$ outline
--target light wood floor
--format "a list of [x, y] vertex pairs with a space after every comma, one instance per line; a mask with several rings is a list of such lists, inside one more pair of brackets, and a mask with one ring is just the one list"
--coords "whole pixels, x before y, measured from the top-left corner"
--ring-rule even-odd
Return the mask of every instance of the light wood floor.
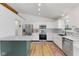
[[30, 52], [30, 56], [64, 56], [64, 53], [52, 42], [32, 42], [31, 45]]

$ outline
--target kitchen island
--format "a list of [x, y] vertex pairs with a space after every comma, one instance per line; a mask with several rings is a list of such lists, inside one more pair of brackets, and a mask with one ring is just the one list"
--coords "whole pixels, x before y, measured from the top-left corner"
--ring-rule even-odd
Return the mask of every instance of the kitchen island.
[[[11, 40], [8, 40], [8, 38], [0, 41], [1, 42], [0, 45], [1, 45], [1, 55], [4, 56], [6, 55], [6, 56], [29, 56], [30, 55], [30, 56], [65, 56], [64, 52], [52, 40], [31, 40], [31, 39], [30, 40], [28, 39], [28, 40], [25, 40], [26, 37], [20, 37], [18, 38], [18, 37], [16, 37], [17, 38], [17, 40], [15, 40], [15, 37], [11, 37], [11, 38], [9, 38], [9, 39], [11, 39]], [[14, 38], [12, 39], [12, 38]], [[21, 38], [19, 39], [19, 38]], [[14, 40], [13, 40], [14, 39]], [[23, 40], [22, 40], [23, 39]]]
[[30, 37], [29, 35], [27, 36], [10, 36], [8, 37], [0, 38], [0, 41], [53, 41], [61, 50], [62, 48], [62, 37], [60, 36], [56, 33], [47, 33], [47, 40], [39, 40], [39, 34], [37, 33], [33, 33]]
[[[49, 33], [47, 34], [47, 40], [39, 40], [39, 34], [38, 33], [34, 33], [30, 36], [28, 34], [27, 36], [9, 36], [9, 37], [0, 38], [0, 41], [3, 48], [3, 51], [1, 52], [1, 55], [7, 55], [8, 54], [8, 55], [11, 55], [11, 53], [13, 53], [13, 52], [11, 52], [11, 51], [14, 51], [15, 52], [16, 51], [16, 55], [18, 55], [19, 54], [19, 55], [29, 55], [29, 54], [27, 54], [29, 49], [30, 45], [31, 42], [52, 42], [53, 43], [54, 42], [54, 44], [56, 44], [56, 46], [59, 50], [62, 50], [60, 48], [62, 48], [61, 44], [62, 45], [62, 40], [59, 39], [60, 36], [57, 36], [57, 34], [56, 33]], [[22, 52], [26, 52], [26, 53], [20, 54], [20, 52], [22, 53]], [[10, 53], [7, 52], [7, 50], [11, 50], [11, 51], [9, 51]], [[8, 48], [6, 48], [7, 46]], [[5, 47], [6, 49], [4, 49]], [[17, 52], [19, 53], [17, 54]], [[23, 51], [24, 48], [24, 51]], [[55, 39], [57, 39], [55, 40]], [[22, 46], [22, 45], [24, 45]], [[11, 47], [11, 46], [13, 46]], [[6, 49], [8, 49], [6, 50]], [[15, 53], [14, 54], [15, 55]], [[25, 47], [26, 47], [26, 48]], [[23, 48], [23, 49], [22, 49]], [[19, 49], [19, 50], [18, 49]], [[26, 49], [26, 50], [25, 49]], [[18, 51], [17, 51], [18, 50]], [[50, 50], [49, 50], [50, 51]]]

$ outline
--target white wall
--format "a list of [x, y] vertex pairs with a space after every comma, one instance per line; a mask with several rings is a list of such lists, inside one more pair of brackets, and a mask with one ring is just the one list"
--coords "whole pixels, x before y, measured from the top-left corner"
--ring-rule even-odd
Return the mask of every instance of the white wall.
[[[19, 31], [17, 30], [20, 28], [16, 26], [21, 23], [16, 23], [16, 20], [22, 20], [19, 22], [22, 22], [28, 24], [33, 24], [34, 26], [34, 28], [39, 28], [39, 25], [43, 24], [48, 26], [46, 27], [49, 28], [57, 28], [58, 26], [58, 22], [56, 20], [50, 19], [45, 18], [31, 15], [23, 14], [20, 13], [20, 15], [24, 17], [25, 19], [25, 21], [23, 21], [23, 19], [15, 14], [11, 11], [5, 8], [4, 6], [0, 5], [0, 37], [14, 36], [15, 36], [16, 33], [14, 32]], [[21, 34], [21, 30], [19, 30], [20, 32], [18, 33]]]
[[0, 42], [0, 57], [1, 55], [1, 40]]
[[70, 19], [70, 24], [71, 26], [75, 26], [79, 28], [79, 7], [75, 8], [69, 15], [70, 17], [69, 21]]
[[46, 18], [42, 17], [36, 16], [25, 14], [20, 13], [19, 15], [20, 15], [25, 18], [25, 21], [22, 23], [29, 24], [33, 24], [34, 26], [32, 27], [37, 28], [39, 28], [39, 25], [43, 24], [48, 26], [46, 27], [49, 28], [58, 28], [58, 21], [56, 20]]
[[58, 19], [58, 28], [64, 29], [65, 28], [65, 24], [63, 19]]
[[[79, 7], [78, 7], [74, 9], [73, 10], [68, 12], [68, 13], [69, 19], [68, 17], [69, 21], [69, 26], [72, 27], [73, 26], [79, 28]], [[57, 27], [61, 28], [64, 28], [64, 24], [63, 19], [59, 19], [58, 24], [60, 25]]]
[[4, 7], [5, 6], [0, 5], [0, 37], [13, 36], [15, 35], [15, 31], [16, 27], [15, 20], [17, 19], [21, 19], [19, 17], [9, 10]]

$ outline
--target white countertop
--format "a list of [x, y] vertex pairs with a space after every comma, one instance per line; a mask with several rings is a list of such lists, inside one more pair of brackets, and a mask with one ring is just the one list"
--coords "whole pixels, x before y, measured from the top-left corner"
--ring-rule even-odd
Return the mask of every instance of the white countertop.
[[[32, 35], [22, 36], [11, 36], [0, 38], [0, 41], [28, 41], [35, 40], [39, 40], [39, 33], [33, 33]], [[53, 33], [47, 33], [47, 40], [49, 41], [53, 41]]]
[[74, 41], [74, 42], [78, 41], [79, 43], [79, 37], [71, 36], [62, 36], [64, 37]]

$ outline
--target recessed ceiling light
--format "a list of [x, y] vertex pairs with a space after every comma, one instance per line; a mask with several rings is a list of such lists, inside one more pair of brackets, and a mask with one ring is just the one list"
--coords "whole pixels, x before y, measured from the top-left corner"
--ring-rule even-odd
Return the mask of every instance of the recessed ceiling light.
[[40, 13], [37, 14], [40, 15]]
[[69, 15], [65, 16], [66, 19], [70, 18], [69, 17]]
[[66, 22], [70, 22], [69, 18], [68, 20], [67, 18]]
[[38, 3], [39, 8], [42, 4], [40, 3]]
[[40, 8], [38, 8], [38, 11], [40, 11]]
[[64, 17], [66, 15], [64, 13], [60, 16]]

